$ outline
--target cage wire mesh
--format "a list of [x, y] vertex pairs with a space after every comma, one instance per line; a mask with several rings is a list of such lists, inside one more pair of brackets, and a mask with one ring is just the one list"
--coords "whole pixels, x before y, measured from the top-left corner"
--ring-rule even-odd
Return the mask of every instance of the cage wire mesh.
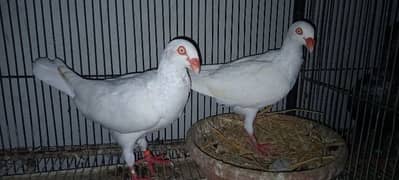
[[[157, 67], [159, 55], [168, 41], [177, 36], [187, 36], [197, 42], [201, 51], [203, 64], [211, 64], [224, 63], [242, 57], [267, 51], [281, 46], [284, 34], [292, 20], [294, 4], [292, 0], [278, 1], [234, 1], [164, 0], [160, 1], [130, 0], [117, 1], [103, 0], [98, 1], [48, 0], [31, 1], [27, 0], [1, 0], [0, 20], [1, 24], [0, 66], [1, 82], [0, 128], [1, 142], [1, 176], [38, 173], [44, 174], [48, 172], [124, 164], [119, 151], [111, 137], [108, 130], [82, 116], [69, 97], [35, 79], [32, 75], [31, 69], [33, 60], [39, 57], [60, 58], [76, 72], [87, 78], [102, 79], [114, 77], [126, 73], [139, 73]], [[186, 131], [198, 120], [211, 115], [229, 112], [229, 108], [218, 105], [213, 100], [193, 92], [181, 117], [170, 126], [146, 136], [153, 148], [170, 146], [184, 140]], [[285, 100], [274, 106], [276, 110], [285, 108]], [[161, 148], [170, 154], [172, 149]]]
[[[87, 78], [102, 79], [114, 77], [128, 73], [138, 73], [157, 67], [159, 55], [168, 41], [177, 36], [187, 36], [197, 42], [202, 56], [202, 64], [219, 64], [280, 47], [289, 24], [295, 19], [306, 18], [315, 24], [317, 42], [314, 54], [305, 54], [305, 61], [297, 84], [287, 98], [275, 105], [274, 111], [296, 107], [323, 112], [323, 116], [304, 113], [297, 114], [317, 121], [338, 131], [347, 141], [350, 153], [346, 170], [340, 179], [398, 179], [399, 140], [397, 119], [398, 111], [398, 58], [399, 44], [398, 35], [399, 3], [394, 0], [375, 1], [369, 0], [334, 1], [298, 0], [247, 0], [243, 1], [213, 0], [122, 0], [118, 1], [102, 0], [36, 0], [0, 0], [0, 59], [0, 88], [1, 92], [0, 115], [0, 161], [1, 165], [0, 176], [43, 174], [54, 172], [82, 172], [77, 169], [90, 168], [113, 167], [112, 172], [119, 172], [118, 166], [124, 164], [120, 156], [120, 149], [111, 138], [108, 130], [82, 116], [68, 97], [56, 90], [34, 79], [31, 70], [33, 60], [39, 57], [60, 58], [75, 71]], [[186, 179], [198, 179], [202, 177], [180, 146], [192, 124], [205, 117], [230, 111], [228, 107], [221, 106], [212, 99], [192, 92], [182, 116], [165, 129], [146, 135], [152, 148], [159, 152], [166, 151], [173, 159], [182, 160], [185, 170], [171, 170], [177, 175], [180, 171], [191, 172], [190, 176], [180, 175]]]
[[323, 112], [323, 116], [305, 113], [300, 113], [299, 115], [314, 119], [336, 130], [345, 138], [349, 148], [350, 154], [347, 165], [347, 179], [398, 179], [399, 138], [397, 118], [398, 112], [398, 91], [399, 83], [398, 79], [399, 23], [399, 1], [315, 1], [311, 0], [305, 2], [305, 17], [315, 23], [317, 31], [318, 44], [314, 54], [307, 57], [299, 79], [297, 105], [302, 108]]

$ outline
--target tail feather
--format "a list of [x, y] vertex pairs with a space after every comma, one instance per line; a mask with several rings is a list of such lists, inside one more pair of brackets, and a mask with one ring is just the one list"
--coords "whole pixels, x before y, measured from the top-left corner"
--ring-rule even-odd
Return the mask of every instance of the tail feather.
[[80, 76], [79, 76], [69, 69], [62, 61], [57, 59], [53, 60], [46, 58], [40, 58], [34, 62], [33, 65], [33, 73], [35, 77], [54, 87], [72, 97], [76, 96], [75, 95], [73, 87], [70, 85], [69, 81], [72, 79], [80, 78]]

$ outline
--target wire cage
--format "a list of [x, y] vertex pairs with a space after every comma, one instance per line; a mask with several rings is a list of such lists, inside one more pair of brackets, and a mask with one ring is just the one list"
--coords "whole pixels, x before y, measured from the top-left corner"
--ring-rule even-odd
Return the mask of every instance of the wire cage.
[[[157, 67], [159, 55], [168, 41], [178, 36], [187, 36], [198, 44], [202, 57], [202, 64], [217, 64], [229, 62], [242, 57], [261, 53], [280, 47], [289, 25], [296, 19], [306, 19], [315, 24], [317, 45], [313, 54], [305, 54], [305, 61], [296, 84], [287, 97], [272, 107], [274, 111], [299, 108], [322, 112], [323, 116], [298, 111], [296, 115], [314, 120], [339, 132], [346, 140], [350, 152], [346, 169], [338, 179], [398, 179], [399, 135], [397, 119], [399, 92], [398, 70], [399, 34], [399, 3], [395, 0], [372, 1], [368, 0], [333, 1], [301, 0], [237, 0], [233, 1], [225, 0], [117, 0], [83, 0], [0, 0], [0, 110], [0, 176], [11, 178], [16, 177], [39, 178], [55, 175], [67, 179], [71, 176], [86, 178], [88, 174], [96, 174], [100, 177], [111, 176], [116, 179], [127, 176], [120, 150], [111, 137], [108, 130], [82, 116], [69, 97], [35, 79], [31, 69], [33, 60], [39, 57], [60, 58], [76, 72], [87, 78], [106, 79], [129, 73], [139, 73]], [[145, 136], [156, 153], [166, 152], [179, 165], [165, 172], [166, 176], [184, 179], [203, 179], [202, 174], [182, 147], [188, 129], [199, 120], [212, 115], [230, 112], [229, 108], [216, 103], [214, 99], [192, 92], [181, 116], [169, 126]], [[137, 150], [136, 157], [141, 158], [141, 154]]]

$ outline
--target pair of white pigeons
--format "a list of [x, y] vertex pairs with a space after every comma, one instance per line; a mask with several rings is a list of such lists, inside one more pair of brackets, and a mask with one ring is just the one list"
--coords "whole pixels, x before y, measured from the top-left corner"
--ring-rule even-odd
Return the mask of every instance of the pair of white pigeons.
[[258, 111], [268, 105], [274, 104], [288, 94], [295, 83], [303, 60], [303, 44], [311, 53], [315, 43], [313, 26], [305, 21], [297, 21], [291, 25], [283, 42], [281, 49], [271, 51], [258, 55], [242, 58], [226, 64], [210, 65], [203, 66], [200, 74], [200, 66], [199, 53], [194, 45], [190, 41], [183, 39], [172, 40], [166, 47], [161, 56], [160, 63], [157, 70], [153, 70], [138, 74], [128, 75], [113, 79], [103, 80], [92, 80], [83, 78], [71, 70], [61, 60], [51, 60], [47, 58], [40, 58], [33, 63], [33, 73], [35, 77], [62, 91], [72, 98], [78, 109], [89, 119], [101, 124], [112, 131], [112, 135], [122, 148], [124, 158], [132, 173], [132, 179], [146, 179], [137, 175], [134, 170], [135, 159], [133, 149], [138, 145], [144, 152], [144, 159], [148, 164], [150, 172], [154, 174], [153, 164], [160, 163], [170, 163], [162, 157], [154, 156], [147, 148], [147, 143], [144, 137], [146, 133], [155, 131], [166, 126], [179, 117], [189, 96], [190, 88], [198, 92], [216, 99], [218, 103], [231, 106], [235, 112], [245, 117], [245, 129], [253, 146], [262, 154], [267, 154], [269, 150], [268, 144], [258, 144], [254, 135], [253, 122]]

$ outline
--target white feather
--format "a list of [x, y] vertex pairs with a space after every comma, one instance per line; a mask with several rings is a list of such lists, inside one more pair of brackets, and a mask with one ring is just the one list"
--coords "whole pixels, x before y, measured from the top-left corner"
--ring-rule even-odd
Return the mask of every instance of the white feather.
[[[73, 90], [73, 89], [69, 84], [65, 78], [60, 72], [60, 68], [62, 68], [68, 70], [65, 65], [62, 61], [57, 59], [55, 60], [51, 60], [47, 58], [38, 58], [33, 64], [33, 73], [35, 77], [54, 87], [72, 97], [76, 96]], [[69, 70], [69, 72], [74, 74], [73, 72]]]

